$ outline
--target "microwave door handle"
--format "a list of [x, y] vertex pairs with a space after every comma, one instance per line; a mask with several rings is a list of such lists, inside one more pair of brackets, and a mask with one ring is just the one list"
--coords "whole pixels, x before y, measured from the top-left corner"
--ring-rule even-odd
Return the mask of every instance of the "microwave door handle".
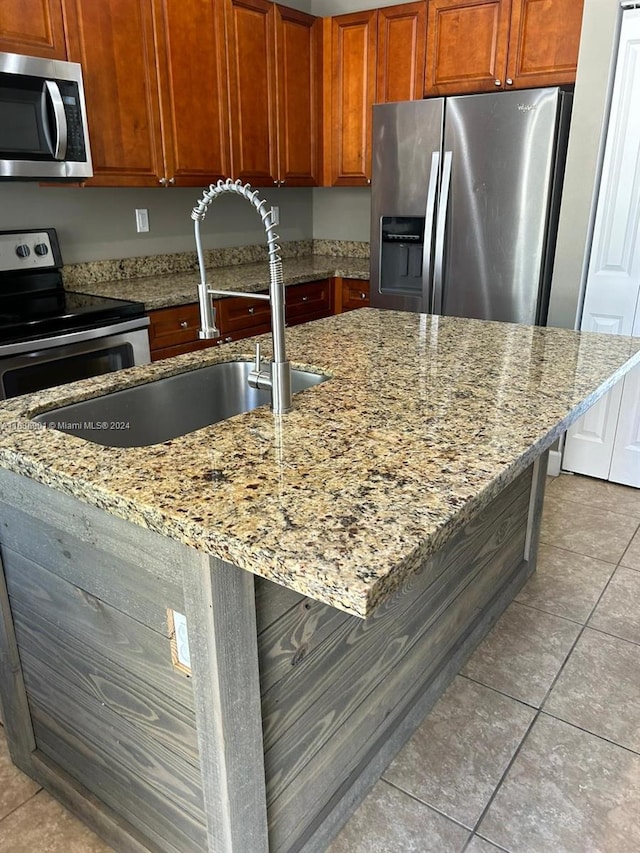
[[434, 280], [432, 298], [432, 314], [441, 314], [443, 309], [443, 283], [445, 236], [452, 165], [452, 151], [445, 151], [443, 159], [443, 166], [440, 197], [437, 216], [435, 242], [434, 267]]
[[[42, 103], [42, 121], [47, 143], [54, 159], [60, 161], [65, 159], [67, 151], [67, 120], [61, 94], [58, 85], [55, 81], [45, 80]], [[55, 125], [55, 142], [51, 139], [46, 102], [47, 97], [51, 104]]]
[[421, 311], [427, 311], [429, 302], [429, 289], [431, 282], [431, 258], [433, 239], [434, 216], [437, 196], [439, 164], [440, 156], [439, 152], [435, 151], [432, 154], [425, 213], [425, 222], [423, 240], [422, 272], [423, 294], [423, 303], [421, 307]]

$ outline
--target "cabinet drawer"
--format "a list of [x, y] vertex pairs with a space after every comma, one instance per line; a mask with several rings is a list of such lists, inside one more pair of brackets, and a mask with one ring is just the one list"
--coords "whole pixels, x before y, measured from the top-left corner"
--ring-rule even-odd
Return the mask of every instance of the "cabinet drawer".
[[196, 303], [186, 305], [157, 310], [149, 312], [150, 321], [149, 334], [151, 351], [197, 341], [200, 324], [199, 309]]
[[342, 310], [346, 311], [369, 306], [370, 302], [369, 293], [369, 281], [365, 280], [358, 280], [344, 279], [342, 283]]
[[249, 334], [258, 334], [259, 330], [254, 333], [253, 329], [270, 323], [270, 308], [268, 300], [253, 299], [238, 297], [221, 298], [217, 303], [217, 323], [223, 335], [233, 334], [242, 330], [251, 330]]
[[222, 343], [222, 338], [192, 341], [176, 345], [154, 349], [151, 352], [151, 360], [153, 362], [178, 355], [203, 349]]
[[332, 315], [331, 283], [329, 279], [325, 279], [287, 287], [286, 292], [286, 319], [289, 326], [315, 319]]

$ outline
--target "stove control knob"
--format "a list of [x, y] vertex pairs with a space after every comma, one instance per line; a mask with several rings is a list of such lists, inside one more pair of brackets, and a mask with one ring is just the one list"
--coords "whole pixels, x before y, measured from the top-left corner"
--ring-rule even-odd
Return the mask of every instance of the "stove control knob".
[[24, 258], [28, 257], [30, 254], [30, 247], [26, 244], [21, 244], [16, 247], [16, 253], [19, 257]]
[[37, 243], [34, 248], [36, 255], [41, 256], [46, 256], [49, 251], [48, 247], [46, 243]]

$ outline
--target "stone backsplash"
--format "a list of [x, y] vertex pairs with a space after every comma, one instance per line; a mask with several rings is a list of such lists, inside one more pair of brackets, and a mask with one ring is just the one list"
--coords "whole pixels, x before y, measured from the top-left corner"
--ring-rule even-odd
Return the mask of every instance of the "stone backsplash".
[[[141, 257], [107, 260], [65, 265], [62, 272], [65, 285], [72, 287], [110, 281], [118, 281], [135, 278], [198, 271], [196, 251]], [[361, 241], [307, 240], [281, 242], [280, 246], [282, 259], [318, 255], [364, 258], [369, 258], [369, 244]], [[225, 267], [268, 260], [266, 244], [205, 250], [205, 263], [208, 268]]]

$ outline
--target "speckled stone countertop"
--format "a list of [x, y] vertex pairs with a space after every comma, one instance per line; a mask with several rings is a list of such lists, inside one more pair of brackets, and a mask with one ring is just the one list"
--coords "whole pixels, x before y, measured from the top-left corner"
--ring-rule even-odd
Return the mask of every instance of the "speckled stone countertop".
[[[67, 290], [90, 293], [94, 295], [139, 301], [149, 310], [197, 302], [197, 286], [200, 278], [198, 272], [176, 272], [98, 282], [66, 282]], [[369, 279], [369, 262], [367, 258], [338, 257], [315, 255], [287, 258], [283, 263], [284, 281], [287, 285], [337, 276], [360, 279]], [[269, 268], [266, 262], [238, 264], [208, 270], [208, 281], [215, 289], [254, 292], [269, 288]]]
[[363, 309], [286, 330], [291, 362], [333, 374], [330, 380], [294, 396], [294, 411], [279, 417], [265, 407], [156, 446], [125, 449], [108, 448], [28, 422], [28, 417], [60, 405], [221, 361], [252, 355], [253, 342], [242, 341], [0, 403], [0, 465], [347, 612], [366, 617], [477, 511], [488, 503], [558, 437], [597, 398], [640, 359], [640, 339], [368, 309]]

